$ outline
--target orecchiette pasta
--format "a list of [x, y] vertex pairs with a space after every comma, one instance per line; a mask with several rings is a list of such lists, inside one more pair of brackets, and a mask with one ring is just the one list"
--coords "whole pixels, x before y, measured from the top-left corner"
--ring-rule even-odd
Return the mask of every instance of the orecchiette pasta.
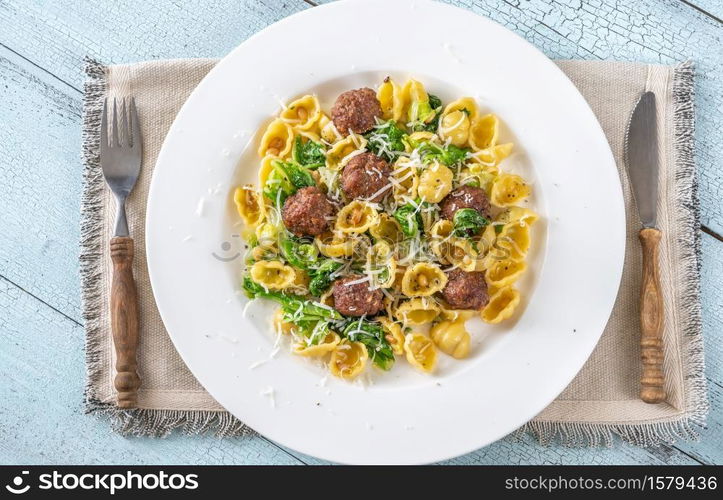
[[327, 232], [315, 237], [315, 242], [320, 252], [325, 256], [331, 258], [350, 257], [354, 254], [355, 246], [353, 241], [349, 239], [343, 233]]
[[451, 356], [459, 359], [467, 357], [469, 353], [470, 343], [470, 336], [465, 327], [465, 320], [460, 319], [456, 320], [447, 320], [436, 323], [431, 327], [430, 336], [439, 350]]
[[448, 140], [456, 146], [464, 146], [467, 142], [469, 137], [471, 124], [476, 118], [477, 114], [477, 107], [473, 99], [466, 97], [448, 104], [441, 116], [439, 131], [442, 140]]
[[380, 213], [377, 222], [369, 228], [371, 234], [377, 242], [381, 241], [393, 246], [403, 240], [404, 236], [398, 222], [392, 217], [386, 213]]
[[251, 256], [254, 261], [269, 260], [277, 258], [277, 254], [276, 250], [273, 246], [263, 245], [260, 244], [251, 250]]
[[339, 335], [333, 331], [329, 331], [317, 344], [309, 344], [305, 342], [297, 343], [293, 348], [294, 353], [306, 357], [316, 357], [323, 356], [335, 350], [342, 340]]
[[329, 369], [332, 374], [338, 377], [348, 379], [354, 378], [364, 370], [368, 357], [368, 353], [366, 347], [361, 342], [354, 342], [344, 339], [336, 346], [332, 352], [329, 364]]
[[414, 326], [426, 324], [434, 320], [439, 314], [440, 308], [434, 301], [427, 298], [413, 298], [399, 304], [394, 312], [397, 319], [401, 321], [406, 325], [410, 325]]
[[380, 103], [384, 119], [391, 119], [397, 121], [401, 120], [405, 105], [405, 96], [401, 87], [394, 82], [391, 78], [387, 77], [377, 91], [377, 98]]
[[234, 193], [234, 200], [238, 213], [247, 226], [253, 227], [262, 222], [264, 218], [265, 208], [262, 199], [252, 185], [245, 185], [237, 188]]
[[255, 282], [268, 289], [273, 290], [282, 290], [293, 284], [295, 277], [295, 271], [293, 267], [286, 265], [279, 261], [258, 261], [251, 266], [250, 275]]
[[514, 204], [530, 195], [531, 191], [530, 185], [526, 183], [522, 177], [514, 174], [500, 174], [495, 180], [491, 189], [491, 202], [497, 206], [502, 207], [506, 207]]
[[367, 142], [365, 138], [356, 134], [351, 133], [348, 137], [335, 143], [329, 150], [326, 157], [326, 165], [329, 169], [338, 170], [345, 166], [352, 157], [363, 152]]
[[406, 335], [404, 345], [404, 349], [407, 361], [413, 366], [421, 371], [429, 373], [433, 371], [436, 365], [436, 349], [431, 339], [420, 333], [411, 333]]
[[420, 262], [406, 269], [402, 279], [402, 293], [409, 297], [423, 297], [430, 296], [442, 290], [447, 282], [447, 276], [437, 265], [430, 263]]
[[416, 122], [420, 117], [420, 111], [424, 111], [422, 108], [426, 102], [428, 107], [429, 97], [422, 83], [414, 79], [410, 79], [406, 83], [402, 91], [407, 112], [406, 117], [409, 122]]
[[321, 109], [316, 95], [306, 95], [289, 104], [280, 114], [280, 118], [294, 128], [300, 130], [308, 130], [312, 128], [321, 115]]
[[532, 225], [539, 217], [535, 212], [527, 208], [515, 206], [511, 206], [506, 209], [495, 218], [495, 222], [500, 222], [504, 224], [511, 223], [519, 221], [528, 225]]
[[446, 320], [453, 321], [461, 320], [462, 321], [466, 321], [470, 319], [476, 315], [477, 311], [473, 310], [468, 310], [452, 309], [446, 304], [440, 301], [440, 309], [441, 307], [440, 317]]
[[516, 260], [522, 259], [526, 254], [530, 244], [529, 235], [529, 227], [537, 220], [538, 216], [534, 211], [522, 207], [512, 206], [499, 213], [491, 224], [484, 231], [481, 242], [488, 251], [485, 259], [487, 268], [496, 260], [502, 260], [510, 258]]
[[441, 219], [432, 226], [430, 232], [431, 238], [430, 247], [435, 255], [441, 263], [446, 264], [450, 262], [448, 258], [451, 252], [453, 236], [452, 237], [453, 225], [452, 221], [445, 219]]
[[370, 204], [366, 202], [358, 200], [354, 200], [340, 210], [337, 216], [335, 228], [344, 233], [362, 233], [366, 231], [371, 227], [377, 223], [379, 215], [375, 208]]
[[475, 183], [489, 195], [493, 184], [498, 174], [498, 169], [494, 166], [485, 165], [481, 163], [472, 163], [460, 172], [460, 184], [467, 184], [471, 181]]
[[518, 291], [511, 287], [505, 287], [495, 292], [490, 298], [489, 302], [481, 312], [481, 317], [483, 321], [492, 324], [496, 324], [512, 316], [513, 313], [520, 301], [520, 296]]
[[400, 324], [391, 320], [391, 319], [384, 317], [380, 317], [379, 321], [385, 333], [385, 337], [392, 348], [395, 355], [402, 355], [404, 352], [404, 344], [405, 338]]
[[449, 194], [453, 187], [453, 172], [447, 167], [441, 164], [437, 163], [426, 169], [420, 174], [419, 178], [418, 195], [425, 201], [432, 203], [439, 203], [443, 198]]
[[483, 116], [478, 116], [471, 125], [469, 133], [469, 144], [473, 150], [478, 151], [494, 147], [497, 143], [499, 131], [499, 124], [497, 116], [493, 114], [488, 114]]
[[372, 277], [371, 285], [381, 288], [388, 288], [392, 286], [396, 277], [397, 264], [391, 247], [387, 242], [379, 241], [370, 247], [367, 253], [367, 258], [365, 268], [366, 272]]
[[508, 157], [511, 153], [513, 148], [513, 143], [506, 143], [504, 144], [499, 144], [492, 147], [474, 152], [470, 154], [472, 162], [480, 163], [486, 166], [495, 166], [499, 165], [501, 161]]
[[299, 269], [295, 269], [295, 276], [294, 280], [291, 285], [287, 287], [286, 291], [296, 293], [294, 294], [304, 295], [308, 293], [308, 287], [310, 280], [309, 273], [305, 270]]
[[474, 99], [470, 97], [463, 97], [449, 103], [445, 108], [443, 114], [448, 114], [455, 111], [462, 111], [467, 117], [468, 115], [470, 121], [476, 120], [478, 115], [478, 108], [476, 103]]
[[267, 127], [261, 139], [257, 154], [261, 157], [268, 156], [266, 155], [282, 158], [286, 157], [291, 151], [294, 135], [291, 126], [280, 119], [275, 119]]
[[280, 230], [279, 226], [277, 224], [273, 224], [269, 222], [264, 222], [256, 226], [255, 233], [258, 246], [267, 247], [272, 247], [276, 244]]
[[414, 163], [403, 157], [395, 163], [390, 179], [393, 185], [393, 193], [396, 199], [405, 196], [412, 198], [416, 198], [419, 184], [419, 178], [416, 171], [417, 167]]
[[524, 273], [526, 266], [525, 261], [507, 259], [495, 260], [490, 263], [486, 263], [486, 271], [485, 275], [487, 283], [492, 287], [501, 288], [512, 284]]
[[326, 114], [322, 113], [317, 123], [317, 127], [321, 138], [328, 143], [332, 144], [343, 139], [343, 137], [336, 127], [333, 122]]
[[520, 260], [524, 258], [528, 251], [531, 243], [530, 236], [530, 226], [524, 222], [516, 221], [516, 222], [505, 224], [496, 239], [495, 246], [499, 249], [506, 251], [509, 258], [515, 260]]
[[441, 244], [442, 251], [446, 251], [445, 258], [449, 263], [465, 271], [470, 272], [477, 270], [478, 261], [480, 260], [478, 252], [474, 247], [472, 241], [464, 238], [452, 237], [446, 242], [450, 245]]
[[279, 159], [273, 156], [265, 156], [261, 161], [261, 163], [258, 174], [259, 184], [262, 188], [265, 186], [271, 174], [274, 170], [273, 162]]

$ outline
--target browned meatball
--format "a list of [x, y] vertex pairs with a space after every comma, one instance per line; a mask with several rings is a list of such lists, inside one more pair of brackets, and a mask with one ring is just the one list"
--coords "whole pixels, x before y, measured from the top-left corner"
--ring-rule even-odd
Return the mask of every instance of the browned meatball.
[[334, 300], [334, 307], [342, 314], [349, 316], [355, 316], [372, 315], [376, 314], [383, 309], [383, 292], [379, 289], [373, 290], [369, 290], [367, 282], [348, 284], [364, 277], [360, 275], [352, 275], [344, 278], [337, 279], [333, 284], [332, 293]]
[[345, 91], [337, 99], [331, 111], [333, 122], [337, 129], [342, 135], [347, 136], [350, 131], [361, 134], [370, 131], [375, 124], [375, 118], [383, 116], [380, 104], [373, 89], [367, 88]]
[[477, 187], [465, 185], [454, 190], [449, 194], [440, 202], [441, 216], [446, 219], [452, 220], [457, 210], [465, 208], [471, 208], [477, 210], [480, 214], [489, 219], [490, 217], [490, 203], [484, 190]]
[[[373, 202], [381, 202], [391, 191], [391, 186], [388, 179], [391, 173], [391, 168], [388, 162], [372, 153], [367, 152], [356, 155], [352, 158], [344, 168], [341, 177], [341, 186], [344, 193], [347, 197], [352, 199], [363, 198]], [[379, 192], [384, 186], [389, 186], [385, 191]]]
[[445, 287], [442, 291], [442, 295], [450, 306], [454, 309], [471, 309], [478, 310], [483, 308], [489, 301], [487, 286], [483, 272], [466, 272], [460, 269], [455, 269], [448, 273], [448, 281]]
[[333, 216], [335, 208], [325, 195], [316, 187], [311, 186], [300, 189], [294, 194], [286, 199], [283, 207], [282, 214], [283, 221], [287, 229], [298, 236], [315, 236], [324, 232], [329, 226], [329, 218]]

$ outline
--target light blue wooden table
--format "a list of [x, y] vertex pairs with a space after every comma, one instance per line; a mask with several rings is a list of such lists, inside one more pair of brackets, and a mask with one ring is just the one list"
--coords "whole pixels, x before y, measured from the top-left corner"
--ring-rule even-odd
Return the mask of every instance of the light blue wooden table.
[[[124, 438], [111, 433], [105, 421], [83, 414], [84, 357], [78, 270], [79, 213], [81, 184], [81, 102], [83, 56], [90, 55], [110, 64], [162, 58], [223, 56], [247, 37], [281, 18], [314, 5], [310, 0], [267, 0], [179, 1], [0, 0], [0, 347], [0, 463], [249, 464], [290, 464], [319, 463], [314, 459], [283, 448], [262, 437], [227, 439], [174, 435], [168, 439]], [[723, 463], [723, 237], [723, 183], [721, 173], [723, 153], [723, 1], [715, 0], [451, 0], [516, 31], [553, 58], [610, 59], [671, 63], [689, 58], [697, 63], [697, 149], [702, 207], [704, 333], [711, 412], [700, 442], [645, 449], [618, 442], [610, 449], [571, 449], [558, 446], [542, 447], [530, 438], [519, 441], [508, 438], [451, 462], [458, 464], [671, 464]]]

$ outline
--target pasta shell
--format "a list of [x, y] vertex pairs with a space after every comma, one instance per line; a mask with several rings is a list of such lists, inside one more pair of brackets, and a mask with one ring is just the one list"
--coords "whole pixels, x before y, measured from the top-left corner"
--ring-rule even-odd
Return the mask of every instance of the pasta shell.
[[291, 126], [280, 119], [274, 119], [267, 127], [261, 139], [259, 147], [257, 152], [260, 157], [271, 156], [279, 158], [285, 158], [291, 151], [294, 136]]
[[399, 304], [394, 312], [395, 317], [405, 325], [409, 325], [416, 326], [426, 324], [431, 322], [440, 314], [440, 308], [434, 301], [427, 298], [421, 298], [417, 297], [406, 301]]
[[460, 147], [466, 145], [469, 139], [471, 124], [478, 114], [476, 103], [472, 98], [464, 97], [451, 103], [446, 106], [440, 118], [439, 135], [444, 142], [448, 140], [453, 144]]
[[393, 194], [396, 199], [400, 199], [404, 196], [411, 198], [416, 198], [419, 184], [419, 178], [417, 174], [417, 166], [407, 158], [401, 157], [395, 164], [392, 173], [390, 177], [390, 181], [393, 185]]
[[391, 119], [395, 121], [401, 121], [406, 104], [403, 89], [395, 82], [391, 78], [387, 77], [377, 91], [377, 98], [381, 106], [383, 117], [386, 120]]
[[378, 222], [379, 215], [376, 209], [369, 203], [359, 200], [355, 200], [342, 208], [339, 212], [336, 220], [335, 229], [343, 233], [363, 233]]
[[492, 324], [496, 324], [512, 316], [513, 313], [520, 301], [520, 295], [518, 291], [511, 287], [506, 287], [499, 290], [492, 295], [488, 304], [482, 310], [480, 314], [483, 321]]
[[265, 207], [262, 198], [252, 185], [244, 185], [235, 189], [234, 196], [234, 200], [238, 213], [247, 226], [254, 227], [263, 221], [265, 217]]
[[505, 207], [510, 206], [527, 197], [531, 194], [531, 187], [527, 184], [523, 178], [515, 174], [500, 174], [495, 180], [492, 186], [490, 200], [493, 205], [500, 207]]
[[289, 104], [279, 115], [281, 119], [295, 129], [304, 131], [312, 128], [321, 115], [321, 110], [318, 98], [314, 95], [305, 95]]
[[298, 355], [306, 357], [318, 357], [323, 356], [334, 350], [338, 346], [341, 341], [340, 337], [337, 333], [330, 331], [321, 342], [315, 345], [309, 345], [305, 343], [299, 343], [293, 346], [293, 352]]
[[497, 116], [493, 114], [486, 115], [477, 117], [472, 123], [469, 133], [469, 146], [475, 151], [479, 151], [488, 149], [494, 147], [497, 143], [499, 132], [499, 122]]
[[367, 143], [367, 139], [357, 134], [351, 133], [346, 138], [337, 142], [328, 150], [326, 158], [326, 167], [332, 170], [339, 170], [345, 166], [351, 158], [359, 154], [363, 153]]
[[263, 287], [272, 290], [282, 290], [293, 284], [295, 277], [295, 271], [293, 267], [286, 265], [279, 261], [258, 261], [253, 264], [250, 270], [251, 278], [257, 283]]
[[486, 265], [486, 270], [485, 277], [488, 284], [493, 287], [500, 288], [513, 284], [523, 274], [526, 269], [526, 265], [524, 261], [508, 259], [502, 260], [495, 260]]
[[447, 166], [437, 163], [435, 163], [423, 171], [419, 177], [418, 194], [423, 200], [432, 203], [439, 203], [452, 190], [453, 184], [453, 173]]
[[327, 257], [331, 258], [350, 257], [354, 254], [355, 246], [353, 241], [347, 238], [342, 234], [336, 234], [332, 232], [325, 232], [320, 235], [315, 237], [315, 242], [321, 253]]
[[331, 358], [329, 362], [329, 369], [332, 374], [338, 377], [348, 379], [354, 378], [364, 370], [368, 359], [368, 353], [366, 347], [361, 342], [352, 342], [347, 339], [343, 339], [332, 351]]
[[379, 217], [376, 223], [369, 228], [371, 234], [377, 242], [383, 242], [393, 247], [405, 238], [404, 237], [398, 222], [388, 214], [383, 212], [379, 214]]
[[435, 345], [431, 339], [419, 333], [411, 333], [406, 335], [405, 339], [404, 348], [407, 360], [411, 365], [420, 370], [427, 373], [431, 373], [435, 369], [437, 356]]
[[419, 297], [430, 296], [442, 290], [447, 283], [447, 276], [436, 264], [421, 262], [415, 264], [407, 269], [404, 274], [402, 280], [402, 292], [409, 297]]
[[439, 350], [455, 358], [460, 359], [468, 357], [470, 348], [470, 336], [465, 327], [465, 320], [459, 319], [453, 321], [447, 320], [434, 324], [430, 330], [430, 336]]
[[378, 319], [385, 333], [385, 338], [389, 343], [395, 355], [400, 355], [404, 353], [404, 346], [405, 338], [400, 324], [391, 320], [390, 318], [382, 317]]

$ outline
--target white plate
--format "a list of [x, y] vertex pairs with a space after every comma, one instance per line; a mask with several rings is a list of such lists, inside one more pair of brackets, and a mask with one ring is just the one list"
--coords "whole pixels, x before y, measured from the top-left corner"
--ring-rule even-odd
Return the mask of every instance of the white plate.
[[[460, 455], [499, 439], [535, 416], [566, 387], [591, 353], [609, 317], [619, 285], [624, 253], [624, 209], [617, 171], [604, 134], [584, 99], [560, 70], [534, 47], [504, 28], [470, 12], [430, 1], [342, 1], [304, 11], [269, 27], [240, 45], [205, 78], [182, 108], [167, 137], [157, 163], [150, 192], [146, 232], [148, 260], [154, 294], [164, 322], [178, 351], [202, 385], [228, 410], [266, 437], [304, 453], [344, 463], [425, 463]], [[496, 112], [504, 124], [503, 139], [515, 141], [517, 154], [503, 163], [504, 169], [520, 172], [535, 183], [531, 206], [540, 212], [527, 277], [521, 285], [524, 300], [515, 320], [495, 328], [477, 322], [473, 326], [474, 351], [469, 359], [460, 362], [444, 360], [435, 376], [416, 373], [399, 362], [391, 373], [374, 375], [373, 385], [362, 386], [325, 377], [325, 370], [283, 350], [263, 365], [275, 348], [267, 307], [253, 307], [244, 319], [245, 298], [238, 294], [242, 247], [232, 201], [233, 186], [256, 179], [255, 130], [279, 110], [279, 103], [308, 92], [318, 93], [326, 109], [341, 91], [365, 85], [376, 86], [388, 73], [400, 80], [413, 75], [445, 101], [467, 94], [477, 99], [482, 109]]]

